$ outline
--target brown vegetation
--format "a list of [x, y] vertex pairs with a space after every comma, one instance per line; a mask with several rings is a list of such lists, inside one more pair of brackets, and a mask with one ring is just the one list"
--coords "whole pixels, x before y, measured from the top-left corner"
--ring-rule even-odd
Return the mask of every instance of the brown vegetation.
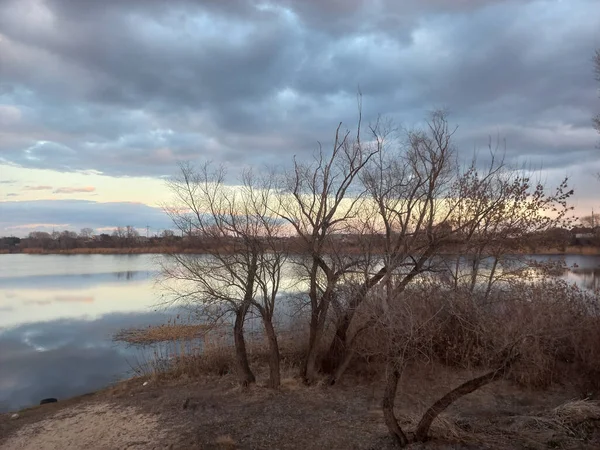
[[[552, 279], [557, 267], [541, 265], [519, 256], [535, 246], [554, 245], [564, 237], [563, 230], [573, 223], [567, 202], [572, 194], [565, 180], [551, 192], [525, 174], [507, 167], [491, 147], [491, 160], [483, 168], [475, 160], [463, 168], [457, 162], [452, 140], [453, 132], [443, 111], [434, 113], [423, 130], [409, 130], [403, 139], [397, 138], [388, 123], [380, 121], [370, 127], [369, 141], [363, 141], [360, 116], [355, 135], [337, 128], [331, 154], [320, 148], [311, 163], [295, 162], [290, 172], [258, 179], [245, 171], [237, 188], [226, 187], [224, 170], [182, 166], [181, 176], [169, 184], [176, 200], [165, 208], [182, 234], [202, 246], [204, 255], [168, 254], [162, 269], [162, 286], [171, 300], [192, 309], [204, 324], [219, 324], [220, 341], [217, 362], [218, 371], [232, 370], [245, 388], [256, 381], [256, 367], [269, 366], [269, 387], [279, 387], [283, 360], [298, 367], [298, 374], [307, 385], [339, 383], [362, 366], [384, 385], [382, 407], [386, 424], [397, 445], [404, 446], [413, 440], [425, 441], [439, 415], [462, 397], [500, 379], [511, 379], [527, 388], [544, 388], [573, 374], [575, 366], [582, 385], [593, 385], [598, 376], [598, 298]], [[418, 423], [414, 436], [407, 433], [397, 415], [398, 385], [409, 369], [416, 373], [432, 365], [475, 370], [477, 375], [448, 390], [432, 402]], [[297, 297], [301, 312], [285, 325], [278, 323], [282, 308], [290, 308], [279, 294], [284, 263], [293, 250], [295, 256], [289, 260], [302, 287]], [[190, 356], [209, 368], [211, 357], [207, 332], [200, 352]], [[263, 330], [258, 339], [250, 336], [245, 327], [252, 314], [261, 321]], [[295, 335], [297, 346], [283, 350], [281, 343], [285, 335]], [[191, 359], [182, 353], [169, 361], [188, 368]], [[224, 365], [223, 358], [233, 354], [236, 360]]]
[[[577, 289], [553, 277], [561, 268], [531, 261], [524, 255], [534, 248], [567, 247], [565, 230], [573, 224], [568, 203], [571, 193], [566, 180], [550, 191], [527, 175], [506, 166], [491, 147], [491, 160], [483, 166], [475, 160], [463, 167], [457, 161], [452, 139], [454, 131], [443, 112], [435, 112], [423, 130], [410, 130], [401, 138], [387, 122], [379, 121], [369, 128], [369, 140], [363, 140], [360, 116], [355, 134], [337, 127], [330, 154], [320, 147], [311, 163], [294, 162], [291, 171], [260, 178], [245, 170], [235, 188], [226, 184], [223, 168], [182, 166], [180, 176], [168, 182], [175, 199], [165, 208], [182, 237], [164, 236], [175, 243], [163, 260], [159, 282], [166, 301], [190, 309], [193, 321], [121, 332], [116, 339], [148, 348], [138, 372], [160, 382], [211, 375], [235, 376], [240, 386], [252, 391], [257, 380], [274, 391], [266, 395], [271, 405], [282, 401], [275, 390], [284, 391], [296, 384], [295, 401], [325, 388], [331, 402], [338, 395], [332, 385], [358, 386], [370, 379], [379, 398], [383, 420], [396, 446], [427, 441], [432, 435], [469, 442], [468, 432], [445, 415], [459, 403], [496, 383], [512, 383], [522, 393], [568, 383], [581, 392], [580, 401], [600, 387], [600, 316], [598, 295]], [[464, 375], [451, 384], [433, 376], [428, 387], [412, 393], [419, 407], [412, 406], [403, 387], [434, 371]], [[561, 414], [571, 417], [577, 409], [591, 414], [592, 404], [578, 402], [555, 411], [547, 426], [561, 426]], [[284, 267], [293, 267], [297, 294], [283, 295]], [[220, 429], [221, 444], [233, 446], [240, 441], [239, 434]], [[140, 243], [130, 226], [114, 238], [123, 243]], [[305, 386], [288, 382], [292, 372]], [[71, 236], [65, 235], [58, 242], [66, 245]], [[318, 399], [304, 399], [304, 404], [318, 403]], [[337, 398], [342, 408], [349, 399]]]
[[[136, 378], [88, 396], [22, 411], [19, 420], [10, 420], [8, 415], [0, 415], [0, 449], [24, 448], [39, 449], [50, 442], [67, 449], [89, 448], [256, 449], [298, 449], [323, 448], [335, 450], [393, 449], [395, 444], [387, 434], [377, 402], [382, 394], [379, 383], [347, 379], [334, 388], [307, 386], [284, 370], [281, 389], [275, 392], [258, 384], [242, 391], [236, 386], [237, 380], [232, 376], [191, 378], [185, 377], [174, 380], [152, 381], [143, 387], [144, 379]], [[430, 431], [430, 442], [411, 446], [420, 449], [565, 449], [590, 450], [598, 448], [600, 403], [593, 400], [573, 400], [577, 393], [564, 388], [541, 392], [525, 390], [507, 381], [501, 380], [461, 399], [435, 420]], [[424, 409], [451, 388], [474, 376], [473, 371], [431, 366], [426, 371], [406, 372], [399, 385], [404, 401], [395, 410], [405, 429], [414, 429]]]
[[[556, 280], [548, 279], [533, 285], [527, 282], [512, 286], [510, 292], [498, 293], [490, 303], [482, 304], [466, 292], [449, 294], [442, 286], [429, 284], [412, 287], [406, 291], [404, 301], [392, 304], [382, 317], [379, 302], [369, 299], [357, 317], [357, 326], [352, 328], [354, 355], [347, 367], [340, 389], [361, 390], [366, 382], [373, 387], [370, 410], [383, 397], [383, 414], [389, 428], [405, 436], [396, 441], [403, 445], [411, 440], [422, 441], [433, 438], [451, 443], [499, 443], [499, 433], [505, 436], [512, 431], [511, 439], [527, 443], [530, 436], [544, 432], [548, 441], [563, 441], [583, 446], [600, 429], [597, 422], [598, 404], [589, 400], [600, 392], [600, 311], [597, 297]], [[120, 336], [132, 344], [164, 342], [163, 358], [169, 362], [158, 359], [149, 364], [143, 373], [162, 383], [172, 380], [235, 375], [238, 369], [229, 328], [208, 329], [180, 323], [169, 324]], [[282, 393], [298, 389], [318, 403], [324, 389], [337, 391], [339, 409], [347, 408], [348, 398], [336, 389], [323, 386], [327, 378], [320, 375], [317, 392], [292, 379], [304, 362], [306, 332], [296, 329], [280, 332], [283, 379]], [[517, 404], [527, 397], [546, 398], [549, 392], [562, 392], [564, 396], [579, 397], [555, 410], [548, 410], [541, 416], [529, 417], [529, 413], [513, 411], [511, 422], [502, 423], [506, 411], [496, 411], [494, 395], [501, 395], [507, 389], [513, 390], [511, 401]], [[248, 336], [249, 363], [259, 380], [268, 378], [269, 351], [264, 332]], [[459, 418], [471, 414], [462, 399], [463, 395], [487, 396], [487, 425], [477, 419], [465, 421]], [[476, 394], [490, 382], [500, 383], [500, 387]], [[200, 337], [203, 345], [189, 346], [181, 343]], [[269, 395], [264, 405], [279, 401]], [[387, 372], [387, 389], [381, 388]], [[326, 333], [335, 331], [330, 326]], [[403, 430], [414, 429], [414, 434]]]

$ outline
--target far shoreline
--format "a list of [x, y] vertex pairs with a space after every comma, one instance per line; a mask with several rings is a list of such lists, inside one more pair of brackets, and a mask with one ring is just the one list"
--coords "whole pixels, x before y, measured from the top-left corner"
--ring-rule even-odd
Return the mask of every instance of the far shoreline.
[[[85, 248], [63, 249], [51, 249], [31, 248], [15, 251], [16, 250], [0, 249], [0, 254], [23, 254], [46, 255], [107, 255], [162, 254], [184, 253], [193, 254], [201, 254], [205, 253], [201, 249], [195, 248], [184, 249], [176, 247], [116, 247], [114, 248]], [[516, 251], [512, 254], [531, 255], [592, 255], [590, 256], [600, 255], [600, 247], [590, 246], [569, 246], [564, 249], [550, 248], [544, 248], [532, 249], [529, 251]], [[455, 254], [447, 251], [446, 255]]]

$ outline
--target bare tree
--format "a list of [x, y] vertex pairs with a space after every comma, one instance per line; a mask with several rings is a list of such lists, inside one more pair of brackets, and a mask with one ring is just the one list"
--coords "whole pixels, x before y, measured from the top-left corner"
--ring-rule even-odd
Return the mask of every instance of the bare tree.
[[114, 239], [112, 240], [116, 240], [119, 247], [120, 246], [121, 247], [125, 245], [125, 241], [127, 234], [126, 235], [126, 230], [124, 227], [118, 226], [118, 227], [114, 229], [111, 235]]
[[366, 277], [338, 322], [336, 332], [328, 353], [328, 358], [334, 362], [332, 372], [340, 374], [337, 369], [348, 356], [348, 332], [353, 318], [369, 290], [381, 283], [390, 284], [393, 277], [402, 277], [394, 287], [396, 296], [421, 273], [431, 270], [432, 258], [448, 239], [450, 234], [448, 228], [440, 225], [448, 223], [453, 216], [454, 208], [450, 194], [453, 186], [455, 162], [451, 140], [454, 130], [450, 129], [444, 113], [439, 111], [432, 114], [426, 131], [409, 131], [404, 142], [389, 142], [391, 128], [378, 123], [370, 128], [378, 151], [361, 177], [378, 220], [378, 226], [383, 237], [382, 259], [376, 270]]
[[592, 212], [592, 214], [588, 216], [584, 216], [579, 218], [580, 221], [583, 226], [586, 227], [593, 229], [600, 226], [600, 217], [599, 215]]
[[276, 388], [280, 384], [279, 363], [279, 351], [273, 321], [276, 299], [280, 284], [282, 266], [285, 261], [285, 252], [279, 240], [282, 222], [270, 212], [272, 205], [272, 188], [269, 181], [259, 184], [250, 172], [243, 173], [241, 186], [229, 186], [225, 184], [225, 172], [222, 167], [212, 171], [208, 164], [197, 170], [187, 163], [181, 166], [181, 175], [168, 184], [175, 198], [174, 202], [165, 208], [175, 226], [192, 239], [198, 239], [202, 244], [203, 255], [180, 253], [169, 254], [162, 267], [163, 285], [171, 296], [171, 300], [190, 304], [209, 320], [218, 321], [233, 314], [233, 334], [241, 384], [246, 385], [256, 381], [248, 360], [244, 330], [244, 326], [248, 312], [254, 307], [258, 310], [263, 322], [271, 353], [270, 362], [270, 385]]
[[173, 238], [175, 234], [173, 230], [168, 229], [164, 229], [160, 234], [160, 237], [167, 239]]
[[[474, 368], [478, 375], [465, 381], [444, 394], [429, 407], [418, 422], [412, 440], [423, 441], [428, 438], [429, 428], [436, 417], [458, 399], [510, 374], [534, 376], [546, 367], [553, 367], [557, 360], [567, 355], [571, 358], [577, 358], [580, 335], [588, 333], [594, 328], [598, 309], [597, 297], [576, 289], [563, 280], [544, 277], [536, 281], [524, 279], [507, 291], [495, 289], [496, 301], [492, 306], [476, 302], [468, 288], [456, 291], [431, 279], [411, 286], [394, 299], [390, 299], [383, 284], [371, 291], [365, 304], [370, 308], [370, 329], [359, 350], [386, 360], [386, 380], [382, 407], [386, 424], [399, 447], [407, 446], [410, 439], [399, 423], [394, 411], [398, 395], [398, 385], [408, 366], [418, 367], [433, 363]], [[548, 376], [554, 378], [551, 371]]]
[[[501, 161], [496, 166], [492, 159], [492, 164], [481, 175], [473, 162], [470, 170], [459, 181], [461, 188], [459, 193], [461, 206], [453, 221], [457, 229], [461, 230], [461, 239], [457, 239], [456, 256], [452, 260], [454, 267], [447, 266], [455, 289], [462, 288], [464, 283], [472, 293], [477, 287], [485, 290], [484, 300], [488, 298], [494, 283], [507, 281], [514, 277], [520, 278], [523, 272], [533, 265], [540, 269], [540, 264], [525, 254], [535, 249], [536, 244], [548, 246], [556, 243], [549, 240], [556, 237], [550, 232], [572, 225], [572, 218], [568, 215], [572, 209], [566, 202], [574, 192], [568, 188], [568, 180], [564, 179], [556, 188], [554, 192], [550, 192], [539, 182], [534, 182], [529, 175], [512, 170]], [[484, 206], [484, 214], [474, 215], [462, 206], [468, 198], [469, 204], [474, 202]]]
[[77, 233], [73, 231], [68, 230], [64, 230], [60, 235], [58, 239], [59, 243], [59, 248], [66, 250], [72, 249], [76, 247], [77, 241]]
[[[454, 129], [449, 127], [445, 112], [437, 111], [432, 114], [425, 130], [409, 131], [403, 145], [387, 145], [389, 128], [371, 128], [380, 149], [362, 176], [363, 182], [371, 196], [371, 203], [375, 205], [380, 229], [384, 234], [381, 264], [369, 266], [378, 269], [370, 271], [354, 294], [337, 324], [336, 333], [328, 354], [328, 359], [334, 362], [332, 384], [341, 376], [340, 365], [347, 365], [350, 349], [348, 334], [353, 318], [370, 289], [381, 283], [386, 287], [388, 300], [392, 302], [416, 279], [424, 274], [452, 273], [452, 283], [457, 290], [464, 268], [459, 254], [467, 254], [472, 260], [472, 270], [466, 274], [471, 293], [483, 281], [488, 297], [492, 284], [499, 276], [498, 265], [506, 255], [520, 250], [531, 236], [562, 224], [571, 208], [567, 206], [567, 200], [572, 194], [564, 180], [552, 194], [548, 194], [541, 183], [533, 184], [529, 177], [509, 170], [501, 160], [496, 160], [494, 151], [486, 169], [478, 169], [475, 161], [462, 170], [457, 166], [452, 141]], [[445, 253], [459, 253], [454, 259], [454, 270], [448, 266]], [[483, 274], [480, 266], [483, 259], [491, 260], [491, 269]], [[505, 263], [503, 275], [507, 274]]]
[[331, 153], [328, 157], [319, 143], [318, 151], [311, 164], [303, 164], [295, 159], [293, 171], [287, 174], [284, 180], [279, 205], [279, 215], [293, 227], [301, 243], [301, 252], [304, 256], [301, 262], [308, 286], [310, 313], [310, 332], [307, 352], [302, 368], [302, 375], [307, 383], [313, 382], [318, 369], [317, 364], [318, 355], [331, 304], [336, 294], [337, 285], [345, 274], [356, 266], [356, 258], [349, 258], [335, 242], [336, 236], [344, 232], [349, 223], [359, 213], [364, 191], [357, 191], [357, 180], [359, 174], [377, 150], [371, 146], [363, 146], [360, 140], [361, 119], [359, 115], [356, 137], [352, 138], [349, 131], [341, 132], [341, 122], [337, 127]]
[[94, 235], [94, 230], [91, 228], [85, 227], [87, 228], [83, 228], [80, 230], [79, 237], [85, 239], [89, 239], [93, 237]]
[[125, 229], [125, 238], [131, 241], [136, 240], [140, 235], [138, 231], [133, 226], [129, 225], [127, 225]]

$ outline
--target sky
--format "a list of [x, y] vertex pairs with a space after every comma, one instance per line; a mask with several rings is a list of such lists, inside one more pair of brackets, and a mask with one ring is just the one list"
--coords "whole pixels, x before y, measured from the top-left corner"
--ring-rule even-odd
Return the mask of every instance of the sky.
[[91, 227], [97, 230], [126, 225], [157, 231], [171, 226], [159, 206], [170, 199], [164, 179], [176, 174], [178, 161], [211, 161], [226, 164], [233, 175], [248, 166], [289, 166], [293, 156], [309, 159], [320, 141], [328, 142], [340, 121], [352, 126], [357, 119], [356, 94], [361, 89], [364, 120], [371, 121], [381, 114], [408, 128], [422, 123], [429, 110], [446, 107], [458, 128], [455, 137], [461, 156], [469, 158], [476, 152], [485, 152], [490, 136], [505, 139], [507, 161], [541, 170], [549, 186], [569, 175], [576, 193], [573, 204], [581, 215], [600, 207], [600, 184], [593, 175], [600, 170], [599, 138], [590, 121], [600, 108], [592, 61], [593, 50], [600, 47], [600, 0], [403, 0], [284, 0], [280, 1], [208, 0], [0, 0], [0, 235], [26, 235], [29, 231]]

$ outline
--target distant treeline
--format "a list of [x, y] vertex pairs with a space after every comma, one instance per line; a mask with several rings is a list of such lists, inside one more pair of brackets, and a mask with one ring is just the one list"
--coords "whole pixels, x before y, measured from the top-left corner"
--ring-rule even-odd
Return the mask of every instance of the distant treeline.
[[[204, 239], [200, 236], [183, 236], [175, 234], [172, 230], [165, 230], [151, 236], [143, 236], [133, 226], [117, 227], [112, 233], [95, 233], [91, 228], [84, 228], [78, 233], [68, 230], [51, 232], [37, 231], [32, 232], [25, 238], [9, 236], [0, 238], [0, 252], [5, 253], [67, 252], [102, 253], [108, 250], [140, 252], [167, 252], [178, 251], [187, 252], [194, 251], [201, 252], [209, 249], [216, 244], [210, 239]], [[522, 242], [513, 250], [535, 252], [547, 250], [566, 251], [570, 247], [600, 247], [600, 228], [574, 227], [569, 230], [562, 228], [555, 228], [531, 235], [523, 249]], [[369, 235], [339, 234], [332, 237], [331, 242], [342, 246], [349, 253], [359, 252], [364, 248], [365, 240], [369, 240], [370, 248], [384, 247], [384, 235]], [[281, 246], [292, 252], [302, 252], [302, 243], [295, 237], [280, 237]], [[447, 251], [452, 252], [454, 247], [459, 245], [459, 241], [447, 244]], [[235, 238], [226, 244], [233, 252], [236, 248]]]

